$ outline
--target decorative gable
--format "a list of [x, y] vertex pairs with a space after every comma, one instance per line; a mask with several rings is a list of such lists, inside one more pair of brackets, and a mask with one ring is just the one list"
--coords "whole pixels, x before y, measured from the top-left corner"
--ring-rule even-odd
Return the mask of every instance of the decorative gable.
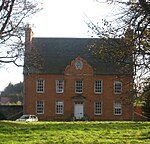
[[70, 64], [68, 65], [67, 66], [64, 72], [65, 75], [93, 75], [93, 68], [88, 64], [86, 60], [85, 60], [79, 56], [77, 57], [73, 60], [72, 60]]

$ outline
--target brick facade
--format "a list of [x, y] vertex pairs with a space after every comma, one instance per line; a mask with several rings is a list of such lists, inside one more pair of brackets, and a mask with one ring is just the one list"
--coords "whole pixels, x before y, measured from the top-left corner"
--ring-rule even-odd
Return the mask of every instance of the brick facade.
[[[73, 120], [75, 107], [76, 102], [83, 104], [83, 118], [90, 120], [131, 120], [132, 112], [132, 107], [131, 102], [129, 97], [130, 83], [132, 79], [130, 76], [126, 76], [106, 75], [95, 75], [92, 68], [85, 60], [80, 57], [75, 58], [77, 59], [71, 61], [64, 71], [62, 75], [37, 74], [30, 74], [25, 77], [25, 97], [24, 114], [33, 114], [38, 115], [40, 120]], [[102, 94], [94, 94], [94, 80], [102, 80]], [[79, 94], [75, 93], [75, 80], [83, 80], [83, 93]], [[40, 79], [44, 81], [44, 93], [36, 93], [36, 81]], [[56, 80], [64, 80], [64, 93], [56, 93]], [[114, 81], [122, 81], [122, 94], [114, 94]], [[36, 105], [36, 101], [44, 101], [44, 114], [37, 114]], [[63, 114], [56, 114], [56, 101], [63, 101], [64, 107]], [[95, 115], [94, 110], [94, 102], [101, 102], [102, 106], [102, 113], [99, 115]], [[114, 103], [118, 100], [121, 104], [121, 114], [117, 115], [114, 114]], [[83, 62], [83, 67], [81, 70], [76, 68], [74, 63], [79, 60]]]
[[[77, 119], [92, 120], [132, 120], [132, 102], [130, 90], [132, 89], [132, 67], [129, 72], [126, 66], [125, 72], [120, 73], [119, 68], [116, 63], [109, 62], [107, 63], [100, 59], [95, 57], [89, 49], [89, 46], [96, 40], [89, 38], [32, 38], [33, 34], [32, 30], [28, 25], [26, 29], [26, 33], [25, 40], [26, 41], [24, 76], [24, 114], [34, 114], [38, 116], [39, 120], [73, 120]], [[104, 44], [103, 40], [97, 39], [100, 43]], [[38, 63], [42, 69], [37, 68], [32, 66], [38, 66]], [[112, 44], [115, 39], [110, 39]], [[30, 55], [32, 51], [35, 55]], [[42, 61], [38, 60], [42, 57]], [[118, 41], [116, 40], [116, 41], [118, 45]]]

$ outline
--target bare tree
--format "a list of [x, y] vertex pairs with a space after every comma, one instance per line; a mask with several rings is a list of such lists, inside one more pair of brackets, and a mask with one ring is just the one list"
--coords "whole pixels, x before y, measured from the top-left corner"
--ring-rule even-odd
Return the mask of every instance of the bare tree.
[[[100, 38], [104, 40], [103, 45], [99, 45], [95, 44], [91, 45], [91, 49], [94, 53], [102, 58], [107, 61], [111, 60], [118, 64], [121, 69], [126, 70], [132, 66], [133, 66], [133, 80], [132, 84], [133, 88], [130, 92], [131, 96], [131, 100], [133, 104], [135, 100], [135, 99], [140, 96], [140, 92], [142, 89], [143, 82], [150, 78], [150, 73], [150, 1], [148, 0], [95, 0], [100, 4], [103, 2], [116, 5], [117, 9], [116, 13], [112, 15], [113, 19], [113, 20], [106, 19], [102, 19], [102, 21], [100, 22], [94, 23], [89, 18], [87, 24], [88, 26], [94, 35], [98, 36]], [[132, 118], [134, 121], [134, 107], [132, 110], [133, 112]], [[118, 40], [119, 38], [119, 42], [118, 44]]]
[[[133, 56], [133, 62], [135, 69], [135, 73], [139, 72], [139, 70], [142, 77], [145, 73], [150, 72], [150, 2], [147, 0], [103, 0], [103, 2], [106, 2], [110, 4], [111, 3], [118, 6], [118, 11], [114, 15], [115, 19], [111, 20], [103, 19], [101, 23], [103, 24], [102, 26], [98, 23], [96, 24], [91, 21], [93, 20], [89, 20], [89, 22], [87, 22], [88, 27], [92, 30], [92, 32], [98, 36], [98, 37], [106, 39], [111, 38], [117, 38], [124, 39], [124, 46], [130, 48], [130, 52]], [[113, 51], [114, 56], [115, 54], [115, 59], [119, 61], [125, 62], [127, 61], [122, 61], [122, 58], [118, 52], [119, 51]], [[100, 55], [109, 52], [110, 56], [110, 49], [106, 48], [99, 51], [102, 51], [97, 53]], [[102, 2], [101, 0], [97, 0], [98, 4]], [[121, 55], [125, 57], [127, 56], [123, 55]]]
[[0, 0], [0, 64], [9, 63], [13, 63], [18, 66], [19, 66], [19, 61], [24, 55], [24, 41], [22, 38], [24, 35], [24, 30], [26, 23], [24, 20], [27, 18], [40, 11], [41, 9], [39, 6], [39, 2], [38, 2], [34, 0]]

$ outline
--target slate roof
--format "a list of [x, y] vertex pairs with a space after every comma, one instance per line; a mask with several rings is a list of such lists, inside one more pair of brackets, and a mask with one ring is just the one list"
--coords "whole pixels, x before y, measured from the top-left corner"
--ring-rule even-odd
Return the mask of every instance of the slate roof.
[[30, 68], [30, 73], [34, 73], [38, 72], [38, 73], [57, 74], [63, 74], [64, 71], [67, 65], [71, 63], [72, 60], [79, 56], [84, 59], [91, 65], [93, 69], [95, 74], [118, 74], [118, 68], [115, 63], [110, 62], [106, 62], [103, 60], [95, 56], [90, 49], [90, 45], [98, 39], [92, 38], [40, 38], [36, 37], [32, 39], [32, 43], [34, 47], [38, 50], [38, 52], [43, 60], [43, 69], [39, 71], [39, 70]]

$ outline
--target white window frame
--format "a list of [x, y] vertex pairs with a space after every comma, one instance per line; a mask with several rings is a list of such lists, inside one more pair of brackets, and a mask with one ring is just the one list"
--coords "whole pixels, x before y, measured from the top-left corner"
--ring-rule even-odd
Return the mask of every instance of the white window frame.
[[39, 80], [36, 80], [36, 92], [39, 93], [44, 93], [45, 85], [45, 80], [41, 79], [37, 79]]
[[75, 93], [80, 94], [84, 93], [83, 92], [83, 80], [76, 80], [75, 83]]
[[114, 115], [122, 115], [122, 106], [121, 102], [117, 101], [115, 102], [114, 103]]
[[39, 114], [44, 114], [44, 101], [43, 100], [39, 100], [37, 101], [36, 102], [36, 113]]
[[97, 115], [102, 115], [102, 102], [101, 101], [97, 101], [95, 102], [94, 103], [94, 114]]
[[56, 80], [56, 93], [63, 93], [64, 91], [64, 80]]
[[94, 83], [94, 93], [97, 94], [102, 94], [103, 81], [101, 80], [95, 80]]
[[62, 101], [56, 101], [55, 109], [55, 113], [58, 114], [64, 114], [64, 102]]
[[121, 94], [122, 92], [122, 82], [120, 81], [114, 81], [114, 94]]

